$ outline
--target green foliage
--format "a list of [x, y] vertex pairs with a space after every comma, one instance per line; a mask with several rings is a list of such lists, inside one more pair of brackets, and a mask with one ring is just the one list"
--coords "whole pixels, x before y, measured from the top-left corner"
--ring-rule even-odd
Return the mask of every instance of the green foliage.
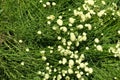
[[[76, 9], [84, 4], [84, 0], [50, 0], [50, 2], [55, 2], [57, 6], [51, 6], [43, 7], [43, 3], [44, 4], [49, 0], [44, 0], [41, 4], [39, 0], [0, 0], [0, 55], [0, 80], [43, 80], [44, 76], [37, 73], [40, 71], [47, 73], [46, 68], [46, 63], [48, 63], [52, 65], [52, 69], [56, 68], [59, 69], [69, 69], [68, 64], [64, 65], [61, 65], [58, 63], [64, 56], [68, 61], [70, 57], [68, 54], [67, 56], [63, 55], [57, 50], [59, 45], [63, 45], [62, 41], [58, 40], [58, 36], [64, 38], [68, 41], [70, 40], [68, 34], [60, 31], [59, 27], [56, 22], [59, 16], [60, 16], [64, 17], [62, 18], [64, 22], [64, 26], [67, 26], [68, 32], [72, 32], [71, 27], [76, 36], [78, 34], [82, 35], [83, 31], [87, 33], [87, 41], [80, 42], [80, 45], [77, 47], [73, 47], [75, 46], [75, 42], [74, 41], [72, 45], [69, 50], [74, 52], [78, 49], [78, 56], [82, 55], [80, 54], [85, 54], [85, 60], [83, 60], [83, 63], [87, 61], [89, 63], [89, 67], [93, 68], [93, 74], [90, 74], [90, 76], [84, 75], [85, 80], [114, 80], [115, 78], [120, 79], [120, 60], [117, 56], [116, 59], [113, 54], [108, 52], [109, 48], [111, 47], [115, 47], [115, 46], [120, 39], [120, 34], [117, 33], [120, 28], [120, 17], [116, 13], [118, 11], [120, 12], [118, 7], [114, 7], [111, 3], [116, 3], [120, 0], [110, 0], [112, 1], [104, 0], [106, 1], [106, 5], [98, 4], [102, 2], [100, 1], [102, 0], [96, 0], [96, 4], [100, 7], [92, 8], [94, 7], [90, 7], [95, 10], [96, 13], [100, 11], [100, 10], [107, 9], [111, 7], [115, 10], [115, 15], [112, 15], [112, 10], [107, 10], [107, 15], [102, 15], [104, 16], [100, 17], [99, 18], [97, 14], [93, 15], [91, 19], [89, 19], [84, 22], [80, 22], [78, 16], [74, 16], [73, 14], [73, 10]], [[84, 25], [88, 23], [92, 24], [92, 27], [97, 27], [90, 30], [89, 31], [86, 27], [82, 30], [77, 30], [75, 26], [79, 25], [80, 24]], [[55, 19], [50, 23], [52, 24], [47, 24], [47, 21], [50, 21], [45, 18], [51, 15], [55, 15]], [[69, 23], [68, 20], [71, 16], [72, 17], [76, 19], [76, 22], [72, 25], [74, 26], [68, 26]], [[95, 44], [97, 45], [102, 45], [103, 49], [103, 52], [99, 51], [95, 48]], [[71, 77], [71, 80], [77, 80], [75, 73], [74, 75], [67, 75]], [[52, 80], [53, 76], [59, 74], [59, 72], [58, 72], [51, 74], [50, 80]], [[94, 41], [95, 38], [97, 38], [101, 41], [97, 44]], [[57, 27], [57, 31], [53, 30], [53, 26]], [[83, 13], [86, 14], [87, 12], [86, 10], [82, 9]], [[48, 46], [52, 46], [54, 48], [52, 49], [48, 48]], [[44, 56], [48, 59], [44, 61], [43, 59]], [[36, 33], [39, 31], [43, 32], [40, 34]], [[84, 49], [87, 47], [91, 48], [88, 50]], [[44, 52], [42, 55], [41, 51], [45, 51], [45, 55]], [[24, 42], [20, 42], [21, 39]], [[65, 46], [61, 46], [65, 48], [67, 47]], [[72, 59], [75, 61], [74, 57]], [[62, 78], [65, 79], [65, 77]], [[105, 35], [100, 35], [103, 34]], [[77, 65], [76, 63], [75, 66]]]

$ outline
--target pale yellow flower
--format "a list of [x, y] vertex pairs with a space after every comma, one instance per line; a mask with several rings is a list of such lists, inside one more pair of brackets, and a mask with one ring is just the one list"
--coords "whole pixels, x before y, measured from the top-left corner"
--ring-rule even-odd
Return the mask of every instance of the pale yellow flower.
[[75, 41], [76, 39], [76, 38], [75, 34], [71, 32], [70, 35], [70, 39], [71, 41]]
[[63, 25], [63, 21], [60, 19], [58, 19], [57, 22], [58, 25], [61, 26]]

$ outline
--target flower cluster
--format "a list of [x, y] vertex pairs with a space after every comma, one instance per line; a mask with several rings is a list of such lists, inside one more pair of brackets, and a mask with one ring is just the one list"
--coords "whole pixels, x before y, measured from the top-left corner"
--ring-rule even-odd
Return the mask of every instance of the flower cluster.
[[109, 48], [109, 52], [110, 52], [114, 53], [114, 57], [119, 57], [120, 59], [120, 43], [119, 40], [115, 47], [111, 47]]
[[[88, 62], [85, 61], [85, 59], [84, 52], [81, 52], [81, 45], [83, 46], [82, 49], [87, 50], [88, 50], [92, 47], [89, 47], [89, 45], [84, 44], [90, 41], [89, 38], [89, 31], [90, 33], [95, 30], [96, 30], [97, 26], [99, 28], [98, 26], [102, 26], [104, 24], [103, 21], [102, 17], [105, 16], [107, 16], [108, 12], [108, 11], [112, 11], [111, 15], [115, 15], [119, 16], [119, 12], [115, 12], [113, 8], [109, 8], [101, 10], [100, 9], [100, 8], [97, 4], [96, 6], [96, 1], [92, 0], [84, 0], [84, 4], [80, 7], [77, 8], [79, 9], [70, 9], [67, 11], [72, 11], [72, 16], [68, 16], [65, 18], [63, 18], [64, 14], [62, 15], [56, 16], [51, 14], [46, 17], [46, 22], [52, 31], [56, 33], [55, 35], [57, 35], [56, 39], [55, 39], [57, 43], [55, 46], [50, 46], [48, 45], [47, 51], [45, 50], [40, 51], [42, 60], [46, 62], [46, 65], [44, 71], [38, 71], [38, 75], [39, 73], [43, 78], [43, 80], [47, 80], [51, 79], [55, 80], [59, 80], [66, 79], [64, 80], [77, 79], [84, 80], [84, 76], [88, 76], [92, 74], [93, 73], [93, 69], [89, 67], [88, 66]], [[96, 36], [91, 39], [93, 40], [91, 45], [93, 45], [95, 51], [96, 49], [98, 52], [102, 52], [104, 51], [103, 46], [99, 37], [98, 35], [96, 38]], [[115, 56], [120, 56], [120, 44], [118, 43], [116, 47], [117, 48], [110, 48], [110, 52], [111, 50], [114, 54], [115, 52]], [[56, 55], [59, 56], [59, 59], [56, 59], [56, 57], [57, 56], [54, 56], [55, 60], [55, 62], [50, 63], [50, 57], [47, 57], [48, 54], [53, 55]], [[100, 25], [96, 25], [96, 24], [89, 21], [90, 19], [91, 21], [93, 17], [96, 17], [97, 20]], [[42, 7], [51, 6], [51, 4], [50, 2], [46, 2], [47, 3], [42, 5], [44, 6]], [[101, 1], [102, 6], [103, 5], [107, 5], [105, 1]], [[36, 33], [41, 34], [41, 30]], [[100, 36], [104, 36], [102, 32]], [[52, 3], [53, 6], [57, 4], [54, 3], [54, 4]], [[74, 77], [74, 78], [70, 76], [73, 75]], [[52, 63], [57, 63], [56, 65]], [[112, 5], [115, 6], [115, 5], [116, 4]], [[117, 32], [120, 33], [120, 31]]]
[[[77, 76], [75, 77], [78, 79], [84, 80], [84, 76], [83, 78], [84, 75], [89, 76], [91, 73], [92, 75], [93, 69], [89, 67], [88, 68], [88, 63], [84, 61], [85, 57], [84, 54], [79, 55], [81, 56], [78, 55], [78, 51], [76, 51], [73, 53], [69, 51], [67, 52], [60, 52], [64, 54], [67, 53], [68, 55], [66, 56], [65, 54], [59, 61], [58, 59], [58, 63], [57, 61], [58, 65], [59, 66], [55, 67], [49, 63], [47, 62], [46, 64], [45, 71], [38, 71], [37, 75], [38, 74], [41, 75], [43, 78], [43, 80], [49, 80], [47, 79], [57, 80], [61, 80], [63, 79], [68, 80], [72, 79], [71, 78], [70, 74], [71, 75]], [[46, 52], [45, 51], [41, 51], [42, 54]], [[52, 76], [53, 73], [54, 75], [51, 79], [50, 76]]]
[[43, 3], [43, 4], [43, 7], [47, 7], [54, 6], [57, 4], [54, 2], [49, 2], [49, 1], [45, 3], [42, 2], [44, 1], [42, 0], [41, 0], [38, 2]]

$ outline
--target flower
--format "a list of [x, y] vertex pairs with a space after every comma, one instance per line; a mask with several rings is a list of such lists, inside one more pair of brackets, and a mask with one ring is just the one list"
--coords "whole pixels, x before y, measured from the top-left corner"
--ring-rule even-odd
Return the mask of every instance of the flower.
[[80, 24], [80, 25], [75, 26], [79, 29], [83, 29], [83, 25]]
[[67, 25], [72, 26], [72, 24], [70, 23]]
[[50, 75], [49, 77], [49, 74], [46, 73], [44, 77], [45, 77], [45, 80], [49, 79]]
[[76, 54], [74, 54], [74, 58], [77, 59], [78, 57], [78, 55]]
[[63, 64], [67, 63], [67, 59], [65, 58], [63, 58], [62, 61]]
[[58, 19], [57, 22], [58, 25], [61, 26], [63, 25], [63, 21], [60, 19]]
[[83, 75], [84, 74], [81, 70], [80, 74]]
[[118, 34], [120, 34], [120, 30], [118, 30]]
[[87, 40], [87, 36], [85, 35], [83, 35], [82, 38], [83, 41], [86, 41]]
[[88, 27], [88, 30], [91, 30], [92, 28], [91, 24], [85, 24], [85, 27]]
[[40, 51], [41, 54], [44, 54], [45, 52], [45, 50]]
[[116, 3], [113, 2], [112, 5], [115, 7], [117, 7]]
[[101, 33], [102, 36], [105, 34]]
[[72, 23], [74, 23], [75, 19], [71, 17], [70, 19], [69, 17], [69, 22]]
[[79, 45], [79, 41], [76, 42], [76, 47], [80, 46]]
[[49, 63], [46, 63], [47, 66], [49, 66]]
[[69, 67], [68, 72], [69, 74], [73, 74], [73, 70], [70, 68]]
[[80, 59], [84, 59], [85, 58], [84, 54], [81, 54]]
[[46, 70], [49, 70], [51, 68], [47, 67], [46, 66]]
[[26, 48], [26, 52], [29, 52], [29, 48]]
[[19, 39], [19, 43], [22, 43], [24, 41], [20, 40]]
[[69, 67], [72, 67], [74, 64], [74, 62], [71, 58], [69, 61]]
[[36, 73], [40, 75], [40, 74], [43, 72], [39, 71]]
[[96, 14], [93, 10], [89, 10], [89, 13], [92, 14]]
[[57, 69], [55, 67], [53, 71], [56, 72], [57, 72]]
[[85, 36], [88, 34], [85, 32], [82, 33], [84, 37]]
[[63, 61], [59, 60], [59, 64], [62, 64], [62, 62]]
[[99, 43], [99, 39], [97, 38], [94, 39], [95, 43]]
[[57, 80], [61, 80], [62, 78], [63, 77], [59, 74], [57, 77]]
[[84, 10], [89, 10], [89, 8], [87, 4], [84, 4], [82, 5]]
[[47, 24], [50, 25], [51, 23], [51, 21], [47, 21]]
[[90, 19], [91, 17], [90, 13], [89, 11], [86, 15], [85, 13], [85, 17]]
[[87, 73], [89, 70], [89, 69], [90, 68], [86, 67], [84, 68]]
[[54, 20], [55, 18], [55, 16], [53, 15], [51, 15], [47, 17], [47, 19]]
[[71, 32], [70, 35], [70, 39], [71, 41], [75, 41], [76, 39], [75, 34]]
[[117, 77], [114, 77], [115, 80], [117, 80]]
[[59, 16], [59, 19], [62, 19], [62, 16]]
[[43, 32], [39, 31], [38, 30], [37, 34], [41, 34]]
[[53, 50], [50, 50], [50, 53], [53, 53]]
[[93, 69], [91, 68], [89, 68], [88, 72], [91, 74], [93, 71]]
[[52, 27], [53, 30], [57, 30], [57, 27], [55, 26]]
[[65, 27], [60, 27], [60, 30], [63, 30], [63, 32], [67, 32], [67, 28], [64, 26]]
[[46, 7], [46, 4], [43, 4], [43, 7]]
[[103, 49], [101, 45], [97, 45], [96, 47], [98, 51], [103, 51]]
[[50, 2], [46, 2], [46, 5], [50, 6]]
[[42, 56], [42, 60], [45, 61], [46, 61], [47, 58], [44, 56]]
[[76, 76], [79, 80], [81, 78], [81, 74], [79, 73], [78, 72]]
[[68, 9], [68, 11], [71, 11], [71, 9]]
[[77, 40], [80, 41], [82, 41], [82, 37], [83, 36], [79, 35]]
[[70, 41], [68, 41], [67, 44], [69, 46], [73, 43]]
[[86, 16], [82, 13], [84, 12], [80, 12], [79, 15], [81, 18], [81, 22], [84, 22], [86, 20]]
[[101, 2], [104, 6], [106, 3], [105, 1], [101, 1]]
[[90, 5], [94, 5], [94, 0], [85, 0], [85, 3], [88, 3]]
[[67, 76], [66, 75], [65, 80], [70, 80], [70, 78], [71, 77]]
[[56, 38], [59, 40], [61, 40], [61, 37], [59, 36]]
[[38, 2], [42, 3], [44, 1], [41, 0]]
[[105, 10], [102, 10], [96, 14], [100, 17], [104, 15], [105, 14]]
[[62, 38], [62, 43], [65, 43], [66, 41], [66, 39], [64, 38]]
[[24, 62], [21, 62], [21, 65], [24, 65]]
[[89, 47], [84, 48], [87, 50], [89, 50]]
[[81, 8], [79, 7], [76, 9], [81, 10]]
[[80, 68], [84, 68], [85, 66], [85, 64], [84, 63], [80, 63], [79, 67], [80, 65]]
[[120, 11], [118, 11], [116, 12], [119, 17], [120, 15]]
[[57, 4], [54, 2], [52, 2], [52, 6], [55, 6]]
[[74, 11], [74, 16], [75, 16], [79, 15], [79, 11], [75, 10]]

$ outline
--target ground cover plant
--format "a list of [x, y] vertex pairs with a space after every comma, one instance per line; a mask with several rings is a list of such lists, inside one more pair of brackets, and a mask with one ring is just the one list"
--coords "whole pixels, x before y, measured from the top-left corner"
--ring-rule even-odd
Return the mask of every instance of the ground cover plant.
[[0, 0], [0, 58], [0, 80], [120, 80], [120, 0], [109, 0], [111, 1], [105, 0]]

